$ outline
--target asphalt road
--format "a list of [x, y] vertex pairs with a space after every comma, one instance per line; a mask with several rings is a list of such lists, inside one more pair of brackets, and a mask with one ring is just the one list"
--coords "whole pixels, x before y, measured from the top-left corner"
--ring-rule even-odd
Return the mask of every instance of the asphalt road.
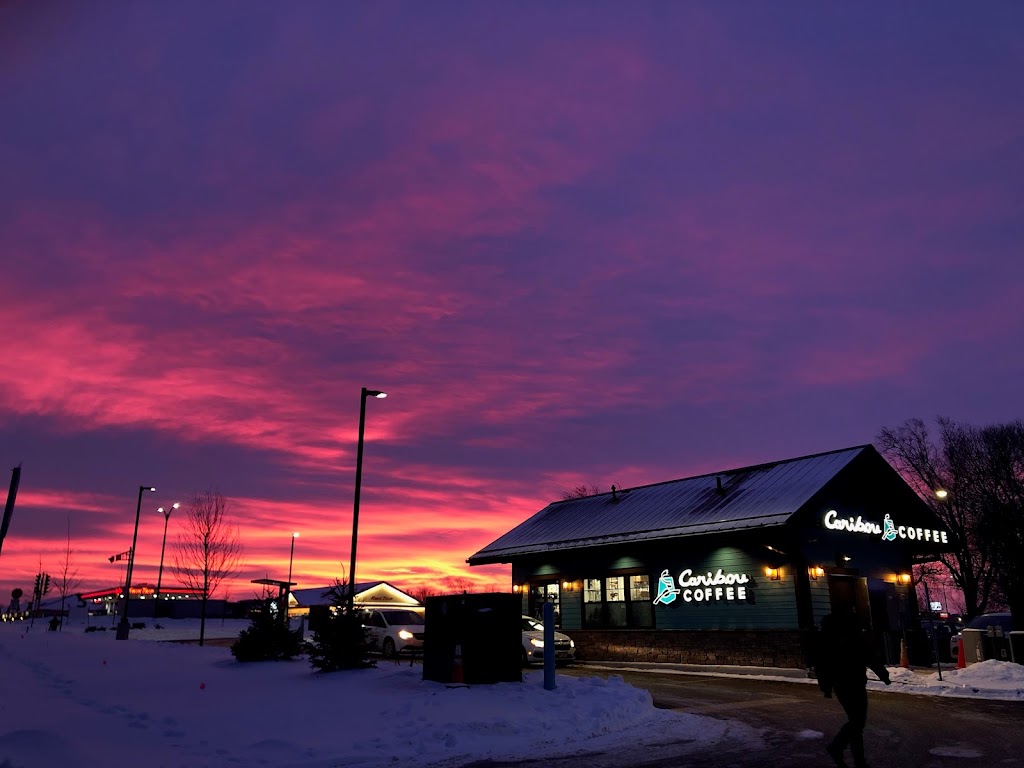
[[[657, 707], [730, 721], [730, 738], [712, 751], [694, 753], [692, 745], [682, 741], [652, 746], [639, 739], [635, 749], [550, 760], [514, 763], [518, 767], [532, 764], [555, 768], [710, 768], [734, 767], [784, 768], [789, 766], [835, 768], [824, 751], [824, 745], [846, 720], [836, 700], [824, 698], [815, 685], [802, 682], [772, 682], [749, 678], [732, 678], [696, 675], [673, 675], [636, 671], [600, 671], [580, 666], [559, 670], [559, 674], [588, 675], [620, 674], [628, 683], [649, 690]], [[866, 751], [871, 768], [952, 768], [1001, 766], [1024, 766], [1024, 703], [909, 695], [887, 690], [870, 691]], [[500, 768], [510, 764], [484, 761], [472, 764], [474, 768]]]

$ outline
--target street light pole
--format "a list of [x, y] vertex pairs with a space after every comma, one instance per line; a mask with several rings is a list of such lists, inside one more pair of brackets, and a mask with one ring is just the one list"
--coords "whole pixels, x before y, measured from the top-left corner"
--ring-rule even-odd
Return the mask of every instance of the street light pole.
[[132, 544], [130, 551], [125, 582], [125, 592], [121, 618], [116, 633], [116, 640], [127, 640], [129, 635], [128, 612], [128, 605], [130, 598], [130, 591], [136, 548], [142, 496], [145, 491], [155, 492], [155, 487], [140, 485], [139, 489], [137, 507]]
[[167, 508], [162, 507], [158, 508], [158, 512], [161, 512], [165, 518], [165, 522], [158, 575], [155, 597], [154, 618], [158, 617], [159, 611], [159, 602], [161, 591], [162, 575], [169, 518], [173, 510], [180, 507], [180, 503], [176, 502]]
[[290, 557], [289, 558], [288, 582], [287, 591], [285, 597], [285, 604], [283, 609], [286, 625], [289, 605], [289, 599], [291, 588], [292, 570], [295, 546], [295, 541], [299, 536], [299, 532], [293, 532], [291, 539]]
[[358, 432], [357, 454], [353, 514], [351, 551], [349, 577], [348, 614], [352, 615], [354, 606], [358, 521], [363, 452], [366, 397], [385, 398], [387, 393], [375, 390], [369, 390], [363, 386], [361, 390], [360, 405], [360, 414]]

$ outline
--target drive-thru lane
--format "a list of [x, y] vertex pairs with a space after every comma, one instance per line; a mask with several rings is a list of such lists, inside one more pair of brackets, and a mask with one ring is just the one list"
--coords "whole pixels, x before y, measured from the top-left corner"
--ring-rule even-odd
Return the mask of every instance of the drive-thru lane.
[[[581, 665], [558, 670], [559, 675], [620, 675], [630, 684], [650, 691], [656, 707], [727, 720], [733, 725], [725, 742], [706, 752], [697, 752], [685, 741], [672, 742], [669, 734], [637, 734], [636, 748], [536, 762], [548, 768], [739, 768], [835, 766], [824, 752], [824, 744], [846, 720], [836, 700], [824, 698], [813, 681], [778, 682], [752, 677], [729, 677], [695, 674], [675, 674], [627, 669], [610, 670]], [[926, 696], [898, 692], [896, 682], [891, 690], [869, 691], [868, 725], [865, 733], [867, 757], [872, 768], [914, 768], [1024, 766], [1024, 702]], [[477, 768], [503, 768], [512, 764], [489, 762], [470, 764]], [[519, 761], [516, 766], [533, 765], [532, 761]]]
[[[824, 698], [813, 681], [776, 682], [756, 678], [666, 674], [627, 670], [604, 671], [583, 666], [561, 671], [567, 674], [617, 674], [633, 685], [647, 689], [660, 708], [738, 721], [761, 732], [762, 749], [752, 751], [749, 745], [711, 755], [688, 757], [687, 766], [792, 766], [829, 765], [823, 746], [846, 720], [836, 700]], [[869, 763], [876, 768], [906, 768], [922, 766], [1024, 766], [1024, 703], [915, 695], [888, 689], [869, 692], [869, 715], [865, 738]], [[635, 765], [674, 765], [670, 758]], [[823, 737], [809, 737], [808, 731], [823, 733]]]

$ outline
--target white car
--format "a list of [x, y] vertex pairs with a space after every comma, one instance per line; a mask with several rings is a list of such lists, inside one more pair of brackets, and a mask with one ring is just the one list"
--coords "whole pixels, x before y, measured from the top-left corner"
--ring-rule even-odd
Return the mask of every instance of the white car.
[[[527, 615], [522, 615], [522, 656], [523, 664], [527, 665], [533, 662], [543, 663], [544, 657], [544, 626], [541, 622]], [[556, 663], [569, 663], [575, 659], [575, 642], [562, 632], [554, 631], [555, 657]]]
[[424, 619], [422, 614], [414, 610], [398, 608], [387, 608], [372, 611], [363, 624], [367, 632], [367, 639], [371, 646], [382, 653], [386, 657], [395, 657], [404, 652], [408, 653], [422, 649], [424, 636]]

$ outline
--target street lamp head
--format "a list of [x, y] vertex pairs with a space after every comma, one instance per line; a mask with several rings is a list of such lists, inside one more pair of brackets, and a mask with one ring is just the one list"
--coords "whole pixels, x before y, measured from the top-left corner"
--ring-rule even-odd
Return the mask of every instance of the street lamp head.
[[372, 397], [382, 399], [387, 397], [386, 393], [382, 391], [370, 390], [363, 388], [363, 397]]
[[293, 540], [294, 538], [298, 538], [300, 534], [297, 532], [293, 532], [292, 536]]
[[155, 492], [157, 488], [145, 485], [141, 485], [140, 487], [140, 491], [146, 491]]
[[948, 495], [948, 491], [940, 488], [935, 491], [936, 497], [940, 499], [945, 499]]

